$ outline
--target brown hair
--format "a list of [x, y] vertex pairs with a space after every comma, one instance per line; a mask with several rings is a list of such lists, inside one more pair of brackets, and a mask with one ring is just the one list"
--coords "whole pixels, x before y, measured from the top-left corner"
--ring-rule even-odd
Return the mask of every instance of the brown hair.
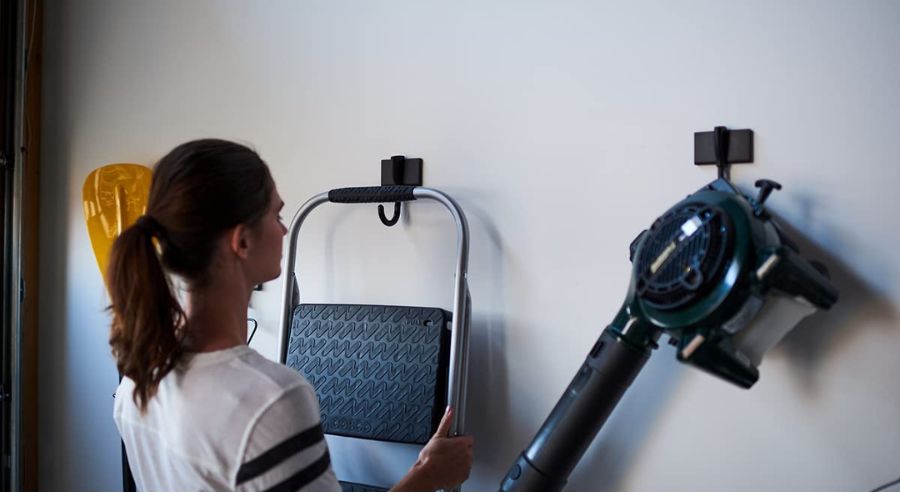
[[267, 211], [274, 189], [274, 182], [267, 166], [255, 152], [244, 146], [223, 140], [203, 139], [182, 144], [163, 157], [154, 168], [146, 214], [117, 238], [112, 247], [108, 272], [109, 287], [111, 298], [112, 324], [109, 342], [120, 373], [135, 381], [134, 402], [144, 411], [163, 377], [174, 368], [183, 351], [183, 334], [186, 316], [174, 293], [166, 271], [181, 276], [190, 290], [202, 289], [206, 285], [217, 239], [228, 229], [242, 223], [251, 225], [260, 220]]

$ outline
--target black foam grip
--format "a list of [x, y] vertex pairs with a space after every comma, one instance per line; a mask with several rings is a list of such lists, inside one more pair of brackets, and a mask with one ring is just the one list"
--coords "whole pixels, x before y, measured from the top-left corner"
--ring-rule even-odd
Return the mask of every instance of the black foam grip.
[[334, 189], [329, 191], [328, 196], [330, 202], [339, 203], [379, 203], [411, 201], [416, 199], [413, 193], [414, 186], [374, 186], [370, 187], [355, 187]]

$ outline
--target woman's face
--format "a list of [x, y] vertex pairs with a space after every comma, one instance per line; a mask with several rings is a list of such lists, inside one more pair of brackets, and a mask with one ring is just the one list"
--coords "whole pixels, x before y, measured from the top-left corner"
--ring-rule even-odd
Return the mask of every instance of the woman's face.
[[280, 275], [283, 244], [283, 237], [287, 232], [287, 228], [283, 223], [280, 213], [285, 205], [276, 188], [274, 188], [268, 210], [256, 227], [254, 232], [257, 240], [253, 246], [254, 252], [252, 260], [258, 273], [254, 273], [254, 279], [261, 283], [275, 279]]

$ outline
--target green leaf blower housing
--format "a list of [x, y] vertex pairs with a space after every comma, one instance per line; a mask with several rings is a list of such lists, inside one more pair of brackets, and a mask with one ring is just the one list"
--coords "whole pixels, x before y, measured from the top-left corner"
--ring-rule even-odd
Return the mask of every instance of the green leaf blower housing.
[[543, 491], [563, 489], [574, 467], [649, 357], [663, 333], [668, 334], [679, 359], [747, 389], [759, 379], [758, 367], [763, 355], [800, 320], [818, 309], [829, 309], [836, 301], [839, 293], [830, 282], [825, 266], [802, 259], [796, 246], [773, 221], [763, 205], [771, 191], [781, 186], [770, 180], [757, 181], [760, 192], [756, 199], [744, 195], [728, 181], [720, 177], [669, 209], [633, 241], [630, 247], [633, 272], [624, 304], [605, 329], [535, 437], [512, 466], [500, 486], [503, 491]]
[[[667, 333], [678, 349], [678, 358], [745, 388], [751, 387], [759, 378], [758, 369], [747, 354], [738, 349], [736, 339], [761, 311], [770, 295], [788, 297], [822, 309], [829, 309], [837, 300], [838, 292], [830, 282], [824, 266], [800, 258], [797, 247], [771, 219], [763, 206], [765, 196], [755, 199], [744, 196], [725, 179], [718, 179], [670, 209], [632, 243], [632, 258], [633, 265], [631, 284], [623, 307], [612, 326], [626, 343], [638, 348], [653, 347], [662, 332]], [[760, 181], [764, 194], [767, 186], [778, 186], [770, 181]], [[623, 327], [616, 328], [623, 319]]]

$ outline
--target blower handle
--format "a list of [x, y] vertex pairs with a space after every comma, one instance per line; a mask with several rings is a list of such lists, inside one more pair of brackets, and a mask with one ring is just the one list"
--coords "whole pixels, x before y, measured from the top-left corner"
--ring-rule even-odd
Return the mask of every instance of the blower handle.
[[621, 326], [614, 324], [606, 327], [575, 376], [531, 443], [515, 462], [501, 483], [500, 491], [560, 491], [566, 484], [569, 476], [623, 395], [649, 358], [650, 350], [640, 349], [623, 340], [623, 329], [627, 330], [636, 320]]
[[416, 200], [413, 190], [416, 186], [372, 186], [370, 187], [352, 187], [335, 189], [328, 191], [328, 201], [335, 203], [377, 203], [400, 202]]

